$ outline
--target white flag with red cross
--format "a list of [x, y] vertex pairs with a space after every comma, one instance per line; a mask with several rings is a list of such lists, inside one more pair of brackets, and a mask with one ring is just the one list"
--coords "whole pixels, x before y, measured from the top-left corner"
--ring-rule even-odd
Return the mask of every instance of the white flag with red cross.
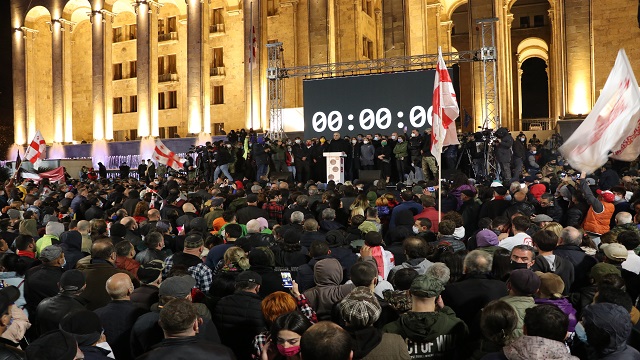
[[25, 159], [31, 162], [37, 168], [39, 164], [40, 164], [46, 153], [46, 143], [40, 132], [41, 131], [37, 131], [33, 139], [27, 148], [25, 155]]
[[[432, 134], [431, 153], [436, 157], [442, 153], [442, 147], [457, 143], [457, 135], [455, 132], [455, 121], [459, 115], [459, 109], [453, 85], [440, 49], [439, 51], [438, 61], [434, 83], [434, 88], [432, 104]], [[452, 132], [454, 133], [447, 137], [447, 132]]]
[[156, 140], [156, 144], [152, 158], [160, 163], [172, 168], [177, 171], [183, 169], [183, 164], [185, 160], [180, 158], [178, 155], [166, 147], [160, 140]]

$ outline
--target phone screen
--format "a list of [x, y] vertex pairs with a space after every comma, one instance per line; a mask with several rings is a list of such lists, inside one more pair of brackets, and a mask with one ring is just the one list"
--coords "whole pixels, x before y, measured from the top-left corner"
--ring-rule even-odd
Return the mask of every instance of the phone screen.
[[282, 282], [282, 283], [284, 287], [289, 289], [293, 287], [293, 280], [290, 272], [281, 272]]
[[428, 187], [427, 190], [431, 192], [434, 192], [435, 191], [435, 187]]

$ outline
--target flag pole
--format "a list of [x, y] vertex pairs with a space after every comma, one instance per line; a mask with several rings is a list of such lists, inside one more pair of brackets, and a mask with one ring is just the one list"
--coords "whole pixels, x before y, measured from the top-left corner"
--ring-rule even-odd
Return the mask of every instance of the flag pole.
[[253, 40], [255, 35], [254, 32], [255, 28], [253, 22], [253, 2], [252, 0], [250, 10], [250, 27], [249, 31], [250, 57], [251, 61], [250, 62], [250, 116], [251, 128], [254, 129], [254, 118], [253, 87], [253, 72], [254, 62], [257, 60], [254, 56], [254, 45]]
[[[440, 134], [442, 140], [438, 147], [438, 167], [439, 165], [438, 174], [438, 185], [439, 189], [438, 194], [438, 221], [441, 222], [442, 215], [441, 210], [441, 206], [442, 192], [441, 188], [442, 180], [442, 145], [444, 141], [445, 136], [442, 134]], [[442, 111], [443, 105], [442, 103], [443, 99], [441, 82], [442, 84], [442, 79], [438, 76], [439, 86], [438, 84], [439, 94], [439, 105], [437, 110], [438, 112], [439, 121], [442, 122]], [[438, 52], [438, 65], [436, 71], [440, 70], [439, 69], [440, 63], [440, 59], [442, 58], [441, 51], [441, 47], [439, 47]], [[446, 132], [446, 128], [444, 131]]]

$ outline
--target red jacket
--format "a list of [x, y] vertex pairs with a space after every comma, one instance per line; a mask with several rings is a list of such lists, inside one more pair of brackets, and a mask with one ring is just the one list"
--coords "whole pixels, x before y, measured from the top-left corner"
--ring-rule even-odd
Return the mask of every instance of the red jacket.
[[427, 207], [429, 208], [424, 208], [424, 210], [420, 213], [414, 216], [414, 220], [420, 219], [423, 218], [427, 218], [432, 221], [431, 231], [435, 233], [439, 232], [438, 231], [439, 219], [438, 213], [440, 212], [433, 207]]

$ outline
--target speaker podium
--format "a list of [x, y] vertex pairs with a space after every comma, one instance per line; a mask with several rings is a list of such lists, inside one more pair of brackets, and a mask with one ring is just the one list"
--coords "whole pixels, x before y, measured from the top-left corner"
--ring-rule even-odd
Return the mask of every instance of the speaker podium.
[[326, 158], [327, 183], [332, 180], [336, 183], [344, 183], [344, 171], [345, 173], [344, 164], [344, 159], [346, 156], [346, 154], [339, 152], [326, 152], [322, 155]]

